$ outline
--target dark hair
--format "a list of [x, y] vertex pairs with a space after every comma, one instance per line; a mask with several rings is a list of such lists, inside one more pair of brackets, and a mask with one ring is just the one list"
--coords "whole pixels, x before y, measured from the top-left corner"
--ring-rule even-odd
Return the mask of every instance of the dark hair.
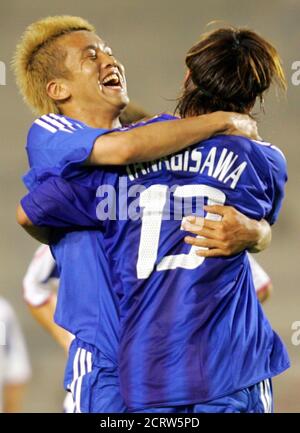
[[189, 70], [189, 74], [184, 85], [183, 93], [179, 100], [176, 110], [183, 117], [221, 110], [245, 113], [251, 109], [258, 97], [262, 100], [263, 93], [270, 87], [271, 83], [275, 81], [281, 88], [286, 89], [286, 82], [280, 59], [276, 49], [271, 44], [256, 33], [246, 29], [223, 28], [201, 36], [201, 40], [188, 51], [186, 58], [186, 64]]

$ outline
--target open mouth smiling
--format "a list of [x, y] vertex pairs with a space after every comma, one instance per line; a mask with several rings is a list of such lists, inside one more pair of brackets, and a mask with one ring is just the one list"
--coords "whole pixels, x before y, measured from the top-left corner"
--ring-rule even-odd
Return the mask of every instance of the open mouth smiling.
[[103, 90], [103, 88], [120, 91], [124, 90], [124, 81], [119, 71], [113, 71], [101, 80], [98, 81], [100, 89]]

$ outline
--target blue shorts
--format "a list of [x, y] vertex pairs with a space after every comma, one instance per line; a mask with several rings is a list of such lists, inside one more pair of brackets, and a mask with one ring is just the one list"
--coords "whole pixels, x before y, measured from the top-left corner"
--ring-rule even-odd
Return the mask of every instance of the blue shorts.
[[271, 379], [267, 379], [254, 385], [229, 395], [204, 403], [190, 405], [169, 407], [146, 408], [142, 410], [134, 411], [134, 413], [273, 413], [273, 396]]
[[69, 355], [65, 372], [65, 379], [64, 381], [65, 389], [71, 393], [73, 400], [74, 408], [74, 412], [79, 413], [123, 413], [128, 411], [120, 394], [118, 369], [116, 365], [93, 346], [74, 338], [69, 351]]

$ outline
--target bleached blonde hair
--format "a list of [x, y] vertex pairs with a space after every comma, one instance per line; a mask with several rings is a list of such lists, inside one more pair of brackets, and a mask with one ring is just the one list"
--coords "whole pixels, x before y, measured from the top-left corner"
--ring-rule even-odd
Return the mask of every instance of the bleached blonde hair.
[[87, 21], [79, 17], [63, 15], [65, 16], [51, 16], [35, 22], [28, 26], [22, 36], [20, 42], [17, 46], [12, 63], [13, 69], [15, 73], [17, 84], [24, 100], [35, 113], [40, 115], [49, 113], [50, 112], [59, 113], [59, 109], [54, 100], [49, 97], [46, 90], [46, 86], [49, 81], [55, 78], [65, 78], [69, 77], [71, 72], [66, 68], [64, 62], [66, 55], [64, 48], [54, 42], [58, 37], [73, 31], [84, 30], [95, 32], [95, 28]]

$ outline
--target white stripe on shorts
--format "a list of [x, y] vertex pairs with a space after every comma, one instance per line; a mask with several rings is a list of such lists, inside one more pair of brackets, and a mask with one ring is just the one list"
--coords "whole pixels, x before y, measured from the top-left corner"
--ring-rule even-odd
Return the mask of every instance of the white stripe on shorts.
[[92, 372], [92, 353], [82, 348], [78, 348], [75, 355], [73, 363], [73, 379], [70, 388], [74, 403], [74, 413], [81, 413], [81, 396], [82, 382], [86, 374]]
[[92, 370], [92, 354], [91, 352], [87, 352], [87, 373], [90, 373]]
[[70, 386], [70, 389], [74, 403], [74, 412], [76, 412], [75, 399], [75, 395], [74, 390], [75, 392], [75, 387], [79, 374], [79, 368], [78, 370], [79, 362], [78, 363], [79, 358], [81, 349], [79, 348], [78, 348], [75, 355], [73, 362], [73, 378], [72, 382]]
[[264, 383], [262, 380], [259, 385], [260, 385], [260, 396], [264, 409], [264, 413], [267, 413], [268, 411], [268, 405], [267, 400], [265, 394], [265, 390]]
[[85, 364], [86, 358], [87, 353], [85, 349], [81, 349], [80, 360], [79, 359], [80, 365], [80, 376], [78, 377], [76, 391], [75, 404], [76, 402], [76, 411], [77, 413], [81, 413], [80, 407], [81, 399], [81, 390], [82, 382], [83, 378], [86, 373], [86, 368]]
[[271, 390], [270, 381], [269, 379], [265, 379], [265, 380], [260, 382], [260, 396], [264, 409], [264, 413], [271, 413], [272, 411], [272, 394]]
[[272, 411], [272, 394], [271, 390], [270, 379], [266, 379], [265, 382], [266, 389], [266, 393], [268, 404], [268, 413], [271, 413]]

